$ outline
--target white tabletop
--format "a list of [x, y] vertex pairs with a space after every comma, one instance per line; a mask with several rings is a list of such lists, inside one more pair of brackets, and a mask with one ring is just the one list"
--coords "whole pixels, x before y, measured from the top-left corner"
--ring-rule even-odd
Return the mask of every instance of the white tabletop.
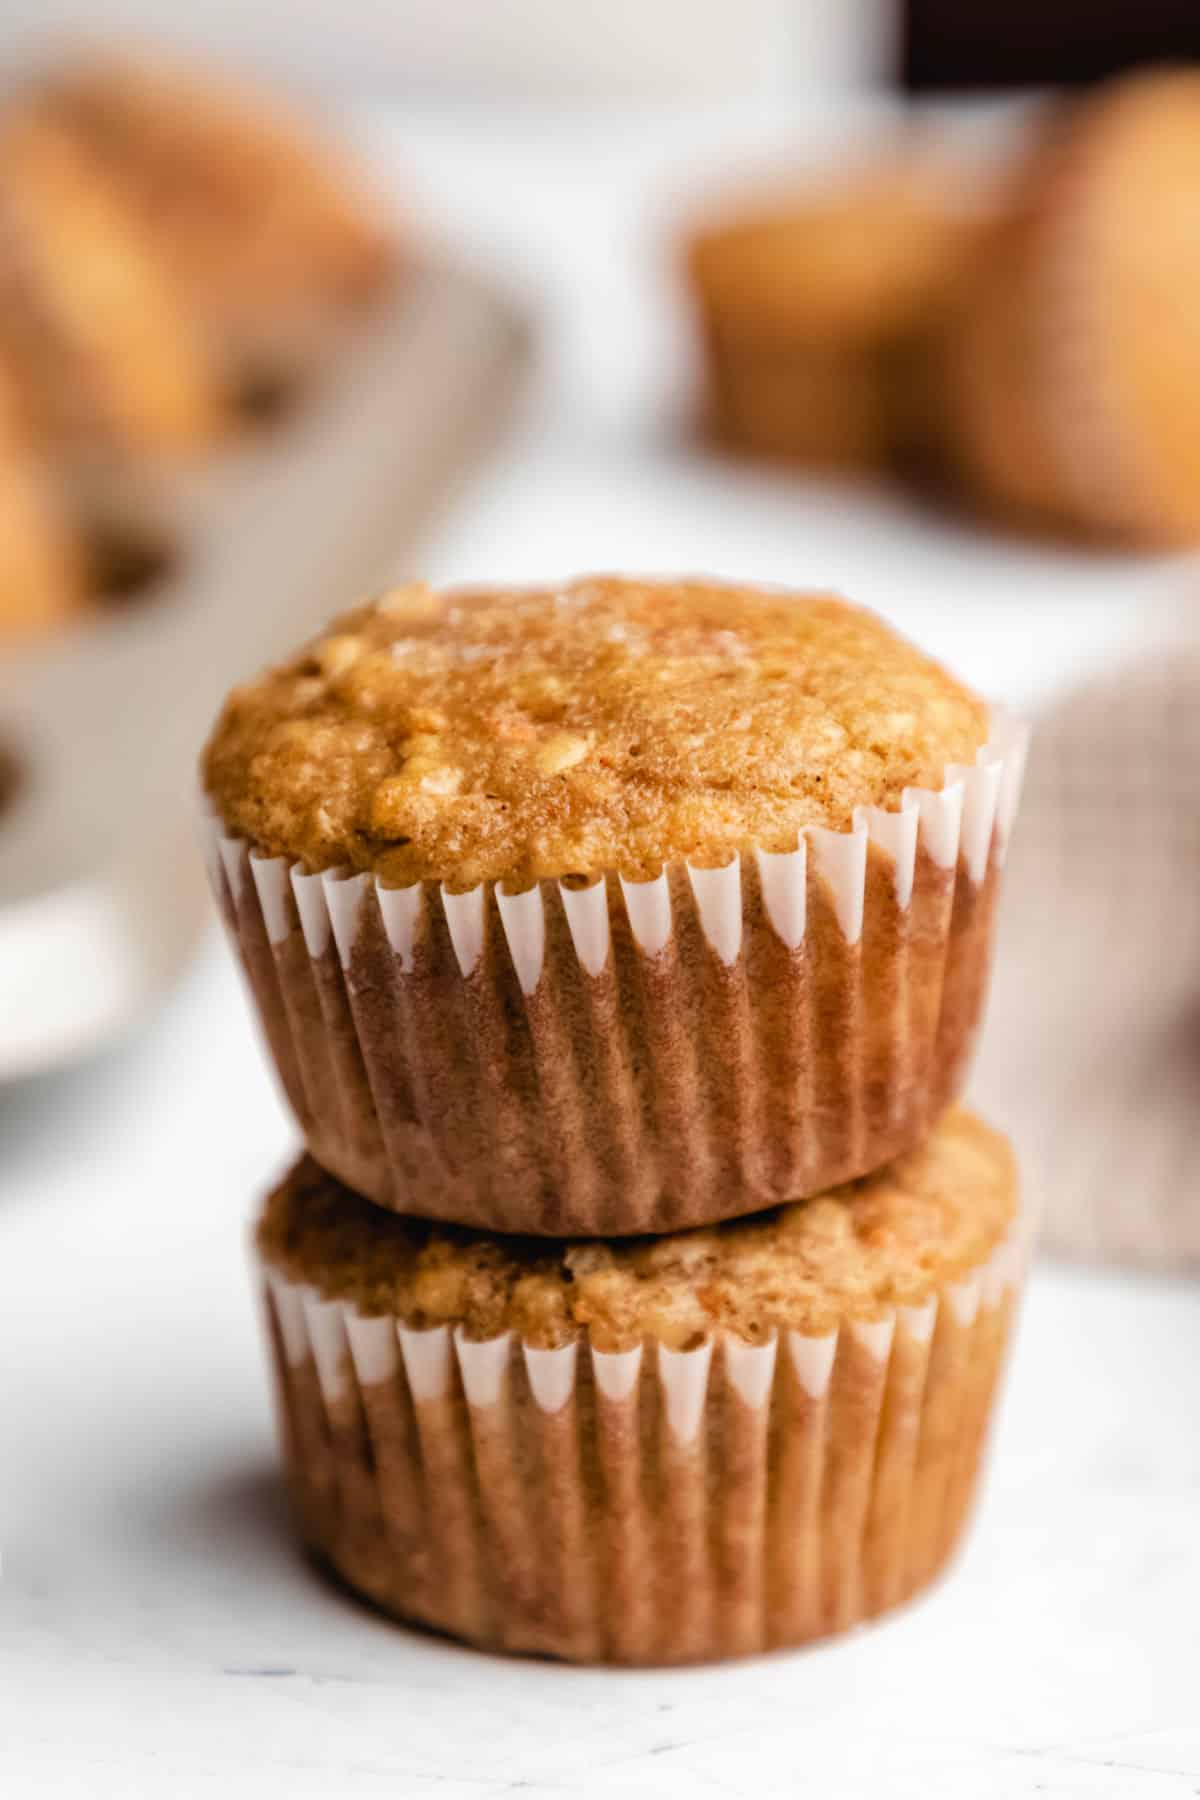
[[[266, 1073], [231, 962], [214, 934], [167, 1011], [120, 1051], [54, 1080], [0, 1094], [0, 1792], [16, 1796], [387, 1795], [787, 1795], [920, 1797], [1151, 1796], [1200, 1793], [1196, 1604], [1200, 1594], [1200, 1289], [1044, 1266], [1034, 1276], [983, 1503], [964, 1558], [943, 1586], [896, 1620], [811, 1651], [698, 1672], [615, 1673], [488, 1658], [393, 1627], [317, 1577], [292, 1547], [279, 1485], [243, 1237], [254, 1198], [291, 1151], [293, 1132]], [[1034, 699], [1155, 625], [1186, 577], [1180, 565], [1052, 553], [922, 517], [888, 495], [840, 492], [722, 470], [672, 438], [684, 362], [666, 288], [637, 232], [695, 151], [701, 125], [477, 119], [432, 114], [370, 124], [367, 135], [431, 196], [449, 235], [518, 270], [533, 249], [552, 272], [542, 297], [549, 353], [519, 441], [446, 523], [426, 562], [437, 577], [553, 575], [589, 567], [704, 568], [797, 583], [828, 581], [881, 607], [977, 681], [1013, 699]], [[719, 123], [740, 144], [761, 128]]]

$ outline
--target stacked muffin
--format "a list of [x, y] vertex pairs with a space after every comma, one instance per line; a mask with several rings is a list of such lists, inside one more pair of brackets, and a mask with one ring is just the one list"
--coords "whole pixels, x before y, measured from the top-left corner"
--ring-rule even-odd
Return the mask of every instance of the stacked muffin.
[[288, 1472], [304, 1537], [354, 1585], [392, 1611], [487, 1645], [591, 1660], [687, 1661], [800, 1642], [884, 1610], [927, 1582], [953, 1547], [969, 1500], [1021, 1263], [1015, 1172], [1004, 1140], [955, 1105], [982, 1007], [1000, 873], [1021, 775], [1023, 736], [872, 616], [829, 596], [770, 593], [710, 583], [592, 579], [551, 591], [389, 592], [229, 699], [204, 756], [215, 888], [309, 1153], [269, 1199], [258, 1235]]

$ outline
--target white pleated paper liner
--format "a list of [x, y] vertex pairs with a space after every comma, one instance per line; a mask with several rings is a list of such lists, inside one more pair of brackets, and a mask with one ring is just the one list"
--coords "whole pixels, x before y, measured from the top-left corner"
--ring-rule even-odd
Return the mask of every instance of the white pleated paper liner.
[[905, 1601], [937, 1575], [957, 1542], [969, 1508], [1027, 1253], [1020, 1224], [982, 1266], [927, 1299], [817, 1336], [786, 1330], [759, 1344], [723, 1335], [681, 1352], [651, 1341], [612, 1353], [595, 1348], [586, 1334], [556, 1349], [537, 1348], [508, 1333], [479, 1343], [446, 1326], [415, 1331], [393, 1316], [368, 1316], [264, 1265], [262, 1275], [286, 1468], [302, 1535], [351, 1585], [394, 1614], [495, 1649], [645, 1665], [743, 1656], [836, 1633]]
[[998, 888], [1028, 741], [1024, 726], [1000, 718], [974, 765], [949, 767], [940, 790], [907, 789], [897, 812], [861, 807], [848, 831], [809, 830], [791, 853], [749, 852], [718, 870], [678, 866], [647, 882], [606, 875], [585, 888], [551, 880], [512, 896], [491, 883], [457, 895], [435, 882], [388, 890], [366, 875], [310, 874], [280, 858], [265, 858], [209, 822], [209, 863], [215, 891], [238, 946], [274, 1058], [315, 1159], [350, 1186], [383, 1206], [491, 1230], [564, 1236], [659, 1232], [708, 1223], [821, 1191], [877, 1167], [920, 1141], [961, 1090], [985, 996]]

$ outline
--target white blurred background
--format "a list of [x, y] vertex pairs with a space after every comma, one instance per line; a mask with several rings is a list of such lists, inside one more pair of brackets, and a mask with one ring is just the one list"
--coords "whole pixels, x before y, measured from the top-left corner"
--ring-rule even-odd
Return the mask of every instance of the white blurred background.
[[[608, 0], [603, 6], [568, 0], [363, 0], [349, 6], [336, 0], [292, 0], [283, 8], [247, 6], [239, 0], [211, 0], [202, 8], [180, 8], [170, 0], [114, 0], [103, 9], [105, 35], [150, 36], [178, 48], [245, 58], [263, 72], [364, 91], [468, 93], [483, 95], [712, 95], [751, 91], [784, 93], [872, 79], [884, 72], [894, 51], [892, 0], [662, 0]], [[0, 20], [0, 48], [14, 52], [41, 49], [49, 39], [73, 40], [97, 30], [97, 10], [85, 0], [13, 0]]]

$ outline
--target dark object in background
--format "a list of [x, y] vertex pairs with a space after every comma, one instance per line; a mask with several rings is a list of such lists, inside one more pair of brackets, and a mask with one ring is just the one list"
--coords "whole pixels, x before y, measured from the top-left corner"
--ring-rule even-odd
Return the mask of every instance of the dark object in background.
[[1200, 59], [1200, 6], [1193, 0], [1056, 0], [905, 0], [900, 79], [909, 89], [949, 89], [1083, 83], [1103, 77], [1139, 62]]

